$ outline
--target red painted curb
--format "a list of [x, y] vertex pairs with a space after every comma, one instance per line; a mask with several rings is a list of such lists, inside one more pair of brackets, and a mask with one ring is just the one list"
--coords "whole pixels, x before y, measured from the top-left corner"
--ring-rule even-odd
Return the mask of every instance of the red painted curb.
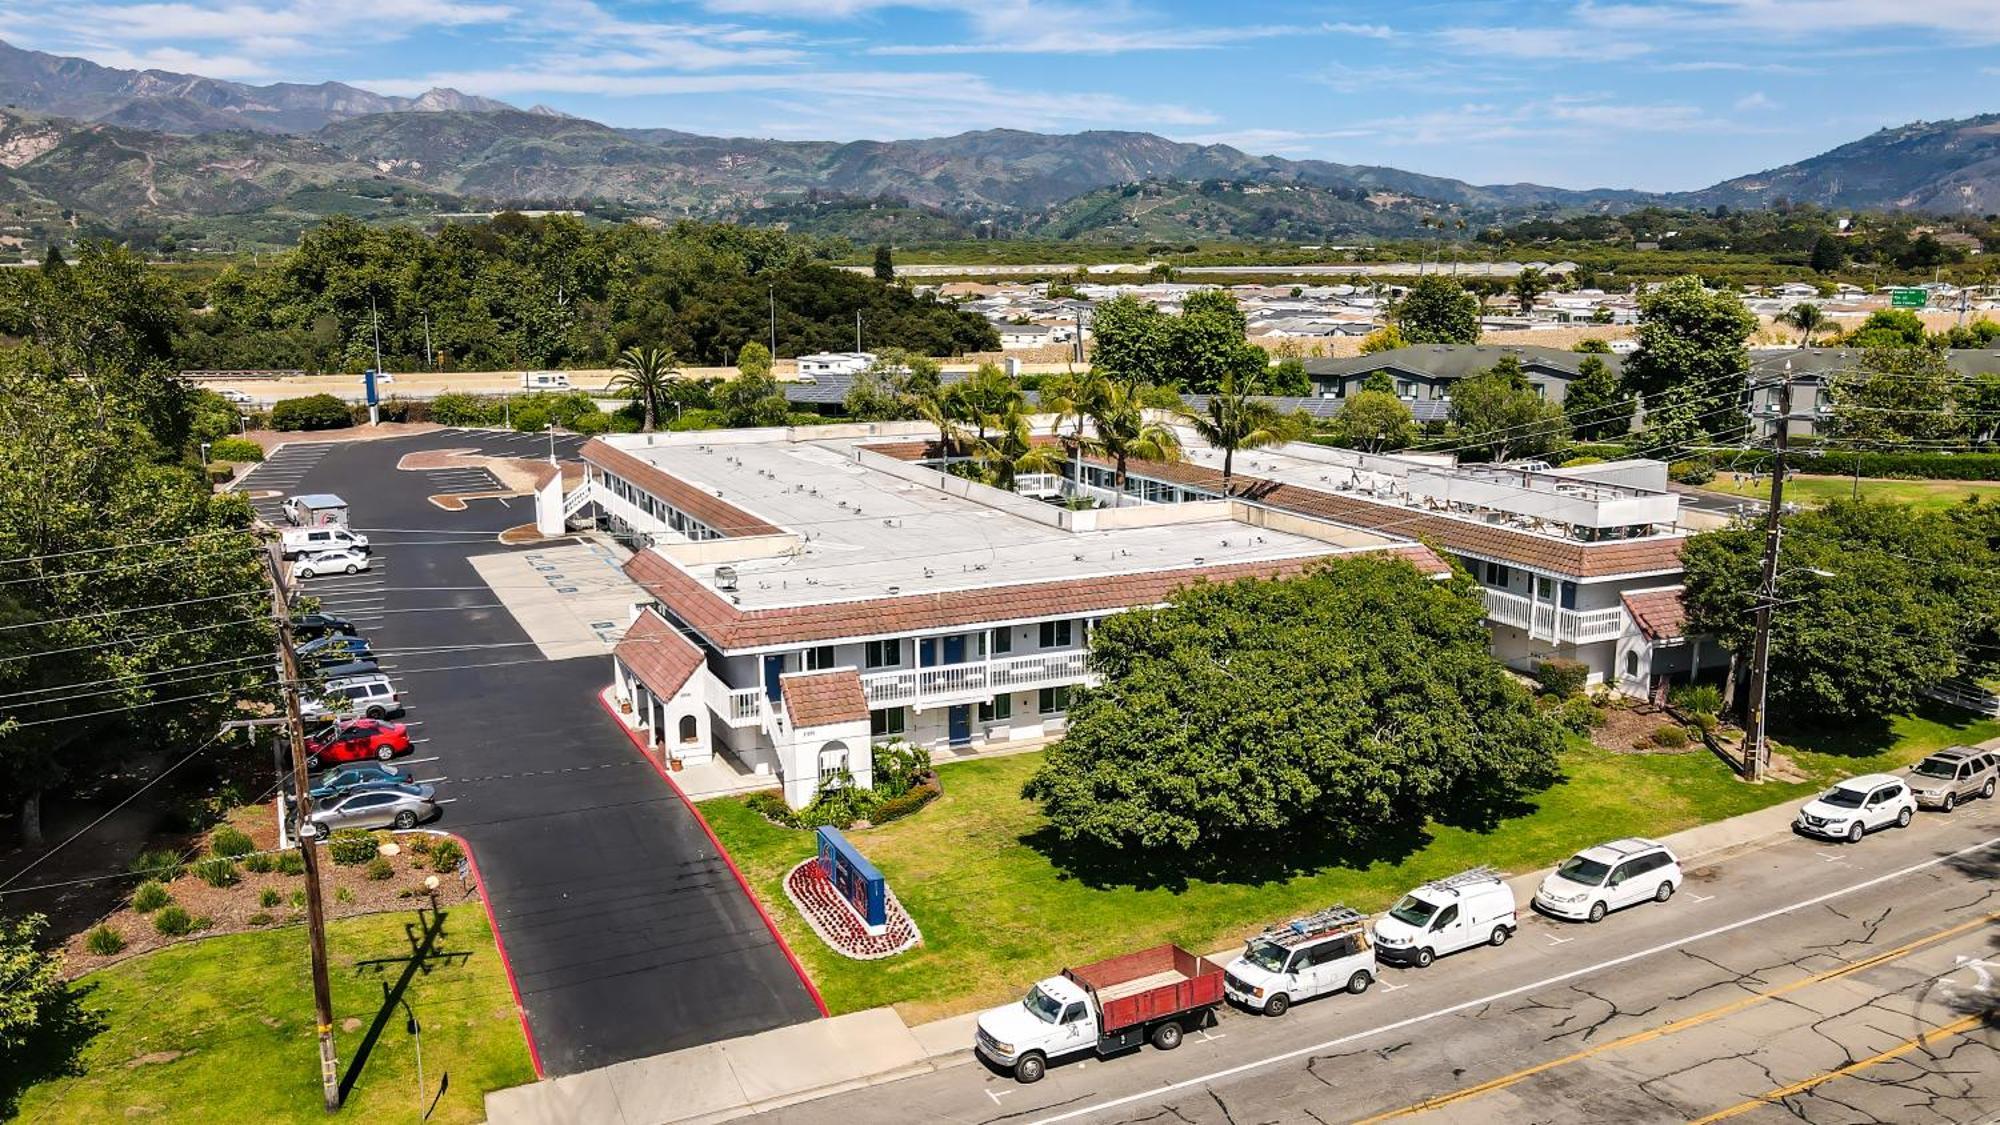
[[458, 842], [464, 851], [496, 944], [529, 1050], [532, 1064], [538, 1080], [547, 1078], [542, 1060], [509, 956], [478, 866], [474, 850], [466, 840], [454, 833], [445, 833]]
[[671, 788], [694, 818], [727, 866], [793, 968], [815, 1005], [821, 1017], [829, 1016], [829, 1012], [820, 993], [747, 880], [699, 810], [659, 761], [647, 752], [638, 732], [625, 725], [611, 708], [603, 693], [598, 692], [596, 698], [618, 729], [624, 732], [642, 756]]

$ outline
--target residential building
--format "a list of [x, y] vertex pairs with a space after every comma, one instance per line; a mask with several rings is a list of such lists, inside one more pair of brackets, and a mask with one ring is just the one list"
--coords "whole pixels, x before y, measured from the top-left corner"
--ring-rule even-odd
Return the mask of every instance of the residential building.
[[[1306, 369], [1320, 395], [1344, 400], [1378, 371], [1391, 377], [1396, 395], [1410, 402], [1449, 402], [1451, 388], [1458, 380], [1484, 372], [1506, 355], [1518, 359], [1529, 385], [1549, 401], [1560, 403], [1586, 355], [1559, 348], [1524, 345], [1419, 345], [1352, 357], [1306, 360]], [[1598, 355], [1616, 375], [1623, 360], [1617, 355]]]
[[865, 370], [874, 364], [877, 358], [875, 353], [858, 352], [845, 352], [813, 353], [799, 356], [796, 361], [798, 374], [803, 377], [826, 375], [853, 375]]

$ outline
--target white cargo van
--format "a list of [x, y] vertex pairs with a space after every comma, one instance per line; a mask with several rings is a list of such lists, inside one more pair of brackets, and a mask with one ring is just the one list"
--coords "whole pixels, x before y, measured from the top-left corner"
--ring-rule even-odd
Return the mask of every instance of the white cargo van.
[[562, 371], [531, 371], [523, 373], [521, 385], [524, 389], [535, 390], [564, 390], [571, 389], [571, 384], [567, 373]]
[[1391, 963], [1428, 967], [1435, 958], [1480, 944], [1503, 945], [1518, 927], [1513, 892], [1493, 868], [1480, 867], [1418, 887], [1410, 892], [1374, 926], [1377, 959]]
[[366, 552], [370, 549], [367, 536], [351, 532], [345, 527], [331, 525], [326, 526], [290, 529], [283, 532], [281, 549], [284, 558], [290, 559], [305, 554], [328, 550], [343, 549]]
[[1281, 1016], [1292, 1003], [1333, 992], [1364, 993], [1376, 977], [1376, 957], [1367, 935], [1364, 916], [1350, 908], [1339, 905], [1267, 930], [1246, 942], [1245, 952], [1225, 966], [1225, 993], [1236, 1003], [1269, 1016]]

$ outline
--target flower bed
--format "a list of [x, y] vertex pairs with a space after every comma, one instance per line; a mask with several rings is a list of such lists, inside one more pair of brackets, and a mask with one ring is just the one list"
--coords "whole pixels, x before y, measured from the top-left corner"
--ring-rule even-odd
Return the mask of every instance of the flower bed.
[[921, 943], [921, 932], [891, 891], [886, 894], [886, 931], [879, 935], [870, 935], [853, 910], [842, 898], [815, 858], [804, 861], [790, 871], [783, 882], [787, 896], [819, 937], [836, 952], [855, 960], [881, 959], [903, 952]]

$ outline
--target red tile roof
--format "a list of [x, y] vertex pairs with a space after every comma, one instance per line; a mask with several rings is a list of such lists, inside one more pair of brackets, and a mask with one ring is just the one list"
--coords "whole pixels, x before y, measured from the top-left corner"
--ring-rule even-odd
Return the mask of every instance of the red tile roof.
[[[1243, 500], [1395, 536], [1422, 540], [1444, 549], [1574, 577], [1587, 578], [1680, 571], [1681, 537], [1665, 537], [1590, 543], [1515, 530], [1237, 473], [1231, 482], [1236, 496]], [[1128, 471], [1158, 479], [1221, 491], [1221, 471], [1190, 462], [1128, 464]], [[1094, 462], [1110, 468], [1110, 462], [1092, 458]]]
[[583, 460], [616, 474], [698, 520], [725, 538], [731, 538], [782, 533], [782, 529], [602, 440], [593, 438], [582, 447], [580, 454]]
[[1686, 634], [1687, 612], [1684, 596], [1685, 588], [1681, 586], [1629, 592], [1622, 595], [1622, 601], [1638, 627], [1651, 639], [1664, 640], [1680, 638]]
[[[744, 611], [656, 552], [644, 550], [625, 563], [624, 572], [719, 649], [734, 651], [842, 638], [891, 636], [998, 621], [1028, 620], [1107, 611], [1164, 603], [1174, 590], [1194, 582], [1297, 575], [1328, 555], [1078, 579], [1068, 579]], [[1373, 551], [1407, 560], [1427, 575], [1443, 575], [1450, 569], [1427, 548], [1412, 544]]]
[[851, 667], [821, 672], [790, 673], [780, 676], [781, 690], [788, 720], [793, 728], [813, 727], [869, 719], [866, 696], [857, 671]]
[[650, 608], [640, 614], [614, 649], [614, 655], [657, 696], [672, 697], [704, 663], [703, 653], [675, 627]]

